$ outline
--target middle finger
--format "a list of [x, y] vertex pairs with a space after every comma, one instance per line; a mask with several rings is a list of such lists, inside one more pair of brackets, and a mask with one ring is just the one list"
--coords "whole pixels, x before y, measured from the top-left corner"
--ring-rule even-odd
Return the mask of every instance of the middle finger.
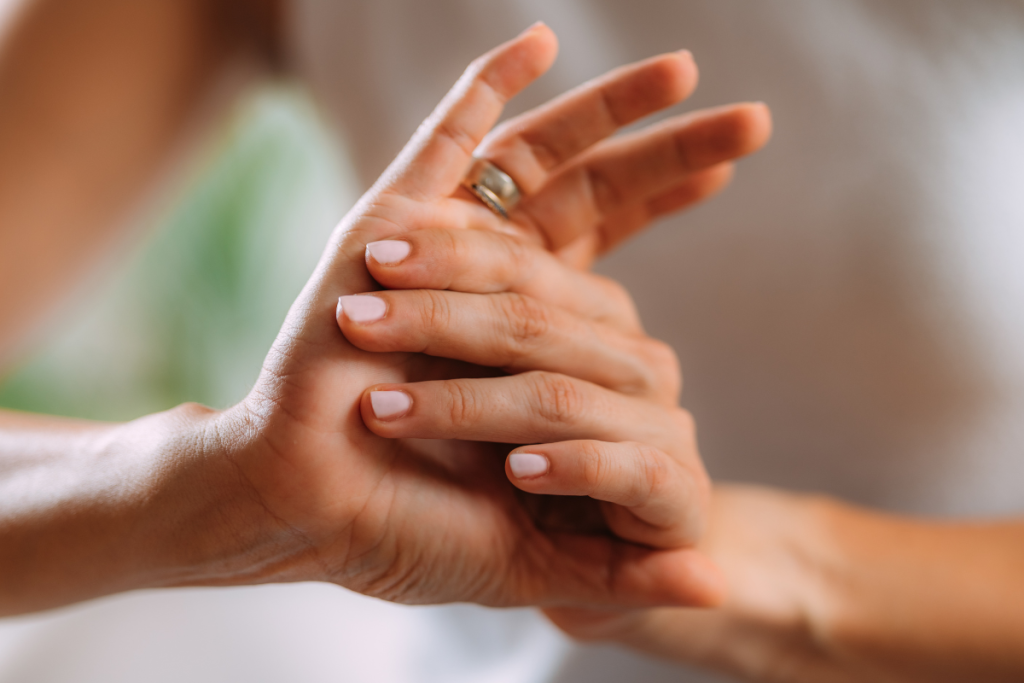
[[648, 397], [667, 405], [675, 405], [679, 392], [678, 369], [674, 354], [666, 344], [644, 337], [626, 335], [610, 327], [584, 319], [521, 294], [503, 293], [485, 295], [433, 290], [406, 290], [340, 297], [337, 321], [346, 338], [358, 348], [372, 352], [414, 352], [498, 368], [514, 373], [535, 370], [557, 371], [626, 394]]
[[543, 248], [518, 236], [487, 230], [424, 229], [403, 234], [400, 238], [371, 243], [366, 246], [366, 263], [372, 277], [385, 288], [402, 290], [417, 289], [447, 290], [470, 293], [487, 293], [510, 292], [519, 293], [632, 334], [643, 332], [632, 299], [622, 286], [607, 278], [572, 268]]
[[546, 182], [549, 171], [628, 124], [684, 100], [697, 87], [697, 68], [689, 51], [661, 55], [616, 69], [575, 89], [536, 109], [514, 118], [499, 126], [484, 139], [476, 153], [490, 160], [511, 176], [525, 193], [533, 193]]

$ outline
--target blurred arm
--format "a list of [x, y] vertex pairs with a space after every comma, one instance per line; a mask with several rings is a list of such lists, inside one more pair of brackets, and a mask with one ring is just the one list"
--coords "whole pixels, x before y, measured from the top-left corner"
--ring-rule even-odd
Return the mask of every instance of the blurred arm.
[[551, 614], [557, 623], [579, 637], [617, 640], [659, 655], [728, 671], [746, 680], [787, 683], [1012, 681], [1024, 678], [1024, 521], [977, 523], [931, 522], [878, 513], [833, 501], [745, 487], [724, 487], [717, 492], [706, 550], [727, 573], [732, 593], [724, 609], [705, 611], [665, 609], [610, 618], [578, 613]]
[[26, 5], [0, 45], [0, 366], [28, 329], [110, 244], [125, 214], [151, 182], [218, 73], [240, 49], [271, 55], [266, 30], [267, 2], [236, 0], [88, 0], [37, 0]]

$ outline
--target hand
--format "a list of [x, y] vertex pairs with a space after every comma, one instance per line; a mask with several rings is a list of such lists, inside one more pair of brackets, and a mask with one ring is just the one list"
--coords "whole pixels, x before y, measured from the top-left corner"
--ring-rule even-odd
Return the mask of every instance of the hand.
[[[801, 681], [863, 681], [857, 672], [842, 673], [842, 667], [828, 661], [812, 625], [813, 596], [820, 588], [809, 565], [811, 555], [830, 546], [814, 513], [820, 502], [756, 487], [720, 486], [714, 490], [707, 532], [698, 546], [722, 568], [730, 591], [722, 606], [709, 610], [662, 608], [641, 610], [561, 608], [545, 610], [548, 617], [565, 632], [582, 641], [615, 641], [663, 657], [718, 670], [749, 680], [794, 683]], [[793, 550], [818, 545], [805, 556]]]
[[[474, 150], [500, 114], [502, 104], [546, 69], [554, 58], [554, 37], [545, 27], [535, 27], [475, 62], [386, 173], [343, 221], [317, 270], [290, 313], [251, 395], [239, 406], [220, 414], [185, 409], [178, 417], [187, 427], [177, 441], [199, 446], [198, 468], [204, 463], [218, 467], [216, 476], [242, 487], [242, 496], [229, 497], [216, 486], [205, 519], [217, 521], [202, 531], [178, 583], [328, 580], [371, 595], [407, 602], [471, 600], [488, 604], [700, 604], [716, 599], [713, 571], [698, 554], [687, 550], [655, 551], [601, 537], [540, 532], [510, 495], [493, 445], [453, 441], [425, 442], [381, 437], [363, 425], [373, 421], [371, 385], [407, 383], [452, 376], [451, 362], [409, 353], [369, 353], [347, 344], [333, 321], [338, 297], [374, 289], [363, 264], [365, 245], [437, 226], [491, 230], [508, 227], [457, 186]], [[683, 98], [695, 83], [695, 70], [687, 55], [669, 55], [623, 69], [504, 126], [487, 141], [490, 149], [507, 151], [499, 164], [518, 179], [529, 196], [512, 217], [523, 233], [554, 246], [572, 245], [574, 261], [586, 260], [660, 210], [696, 200], [721, 186], [729, 174], [723, 163], [762, 144], [768, 129], [763, 107], [744, 106], [668, 122], [624, 139], [599, 143], [617, 127]], [[639, 427], [630, 431], [590, 422], [576, 425], [576, 431], [614, 443], [630, 440], [671, 448], [665, 427], [642, 427], [646, 412], [625, 398], [606, 391], [608, 415], [621, 408]], [[508, 378], [524, 391], [541, 392], [541, 407], [568, 416], [564, 400], [600, 390], [593, 385], [537, 373]], [[529, 405], [505, 410], [504, 438], [526, 441], [537, 435]], [[432, 405], [420, 389], [448, 385], [410, 384], [411, 423]], [[549, 449], [553, 476], [569, 458], [561, 445]], [[659, 510], [636, 510], [637, 528], [659, 518]], [[379, 409], [400, 407], [401, 394], [379, 396]], [[453, 427], [448, 432], [433, 432], [428, 438], [474, 437]], [[402, 419], [373, 428], [392, 437]], [[548, 435], [560, 441], [572, 437], [569, 429], [550, 429]], [[479, 422], [489, 441], [500, 440], [489, 424]]]
[[[518, 449], [508, 457], [507, 472], [513, 484], [535, 495], [529, 503], [543, 529], [566, 531], [610, 531], [627, 540], [657, 547], [685, 547], [695, 543], [701, 532], [709, 485], [697, 452], [691, 417], [676, 406], [680, 386], [678, 364], [671, 347], [643, 336], [630, 298], [616, 282], [569, 269], [547, 252], [521, 238], [491, 231], [422, 230], [368, 245], [367, 266], [379, 284], [402, 290], [343, 297], [337, 321], [348, 339], [358, 348], [377, 353], [414, 352], [466, 361], [515, 373], [514, 377], [457, 379], [373, 387], [363, 401], [364, 421], [373, 432], [391, 438], [453, 438], [495, 442], [572, 439]], [[584, 496], [604, 502], [596, 510], [576, 504]], [[379, 414], [387, 397], [403, 412]]]

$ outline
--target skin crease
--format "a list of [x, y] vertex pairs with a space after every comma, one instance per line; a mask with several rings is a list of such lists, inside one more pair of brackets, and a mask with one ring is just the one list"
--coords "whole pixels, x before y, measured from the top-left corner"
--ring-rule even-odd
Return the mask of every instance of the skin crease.
[[[829, 501], [749, 488], [719, 487], [714, 493], [704, 550], [720, 564], [732, 586], [725, 608], [715, 611], [665, 610], [622, 613], [550, 612], [560, 625], [583, 638], [614, 639], [662, 656], [723, 669], [754, 681], [872, 681], [1020, 680], [1022, 673], [1022, 526], [1016, 521], [969, 524], [940, 524], [881, 515]], [[207, 8], [222, 4], [164, 0], [145, 3], [96, 0], [83, 15], [70, 0], [36, 0], [0, 51], [0, 241], [0, 362], [9, 362], [36, 321], [117, 237], [118, 217], [147, 185], [235, 49], [252, 59], [275, 63], [274, 8], [252, 15], [252, 34], [240, 43]], [[217, 425], [217, 416], [200, 407], [189, 406], [124, 425], [103, 425], [0, 412], [0, 550], [6, 613], [38, 609], [139, 586], [267, 580], [303, 563], [275, 550], [295, 539], [295, 528], [279, 523], [276, 536], [249, 523], [267, 512], [250, 488], [229, 509], [215, 505], [219, 494], [238, 487], [238, 470], [228, 461], [193, 456], [229, 437], [250, 438], [257, 429], [241, 421], [238, 431], [196, 430], [196, 424]], [[683, 206], [708, 192], [684, 186], [606, 220], [625, 236], [654, 216]], [[563, 261], [584, 265], [612, 241], [591, 232], [558, 249]], [[25, 492], [41, 478], [65, 514], [33, 518]], [[229, 549], [216, 534], [202, 539], [188, 533], [197, 518], [229, 532], [237, 546]], [[720, 188], [732, 170], [724, 166], [706, 174], [704, 183]]]

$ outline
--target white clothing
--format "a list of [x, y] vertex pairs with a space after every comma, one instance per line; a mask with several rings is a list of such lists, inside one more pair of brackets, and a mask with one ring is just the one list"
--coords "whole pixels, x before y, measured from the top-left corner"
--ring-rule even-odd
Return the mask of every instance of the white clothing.
[[[683, 402], [698, 418], [702, 453], [713, 476], [829, 493], [891, 510], [944, 515], [1010, 514], [1024, 511], [1024, 355], [1024, 59], [1024, 4], [1007, 0], [880, 0], [743, 2], [739, 0], [644, 0], [366, 1], [298, 0], [293, 15], [293, 46], [299, 68], [351, 149], [363, 183], [379, 174], [471, 58], [542, 18], [561, 36], [561, 58], [550, 74], [515, 102], [513, 112], [524, 109], [624, 62], [683, 47], [693, 50], [703, 75], [700, 89], [687, 108], [744, 100], [765, 100], [774, 108], [775, 137], [766, 150], [741, 165], [733, 187], [706, 206], [666, 222], [628, 245], [600, 266], [632, 290], [649, 331], [679, 349], [688, 382]], [[66, 662], [51, 681], [222, 680], [529, 681], [712, 680], [610, 649], [573, 647], [530, 613], [491, 611], [462, 606], [414, 609], [392, 606], [324, 587], [276, 587], [124, 596], [45, 624], [23, 636], [27, 644]], [[124, 625], [160, 614], [160, 640], [144, 643], [144, 653], [113, 654]], [[81, 634], [106, 646], [107, 657], [62, 646]]]

